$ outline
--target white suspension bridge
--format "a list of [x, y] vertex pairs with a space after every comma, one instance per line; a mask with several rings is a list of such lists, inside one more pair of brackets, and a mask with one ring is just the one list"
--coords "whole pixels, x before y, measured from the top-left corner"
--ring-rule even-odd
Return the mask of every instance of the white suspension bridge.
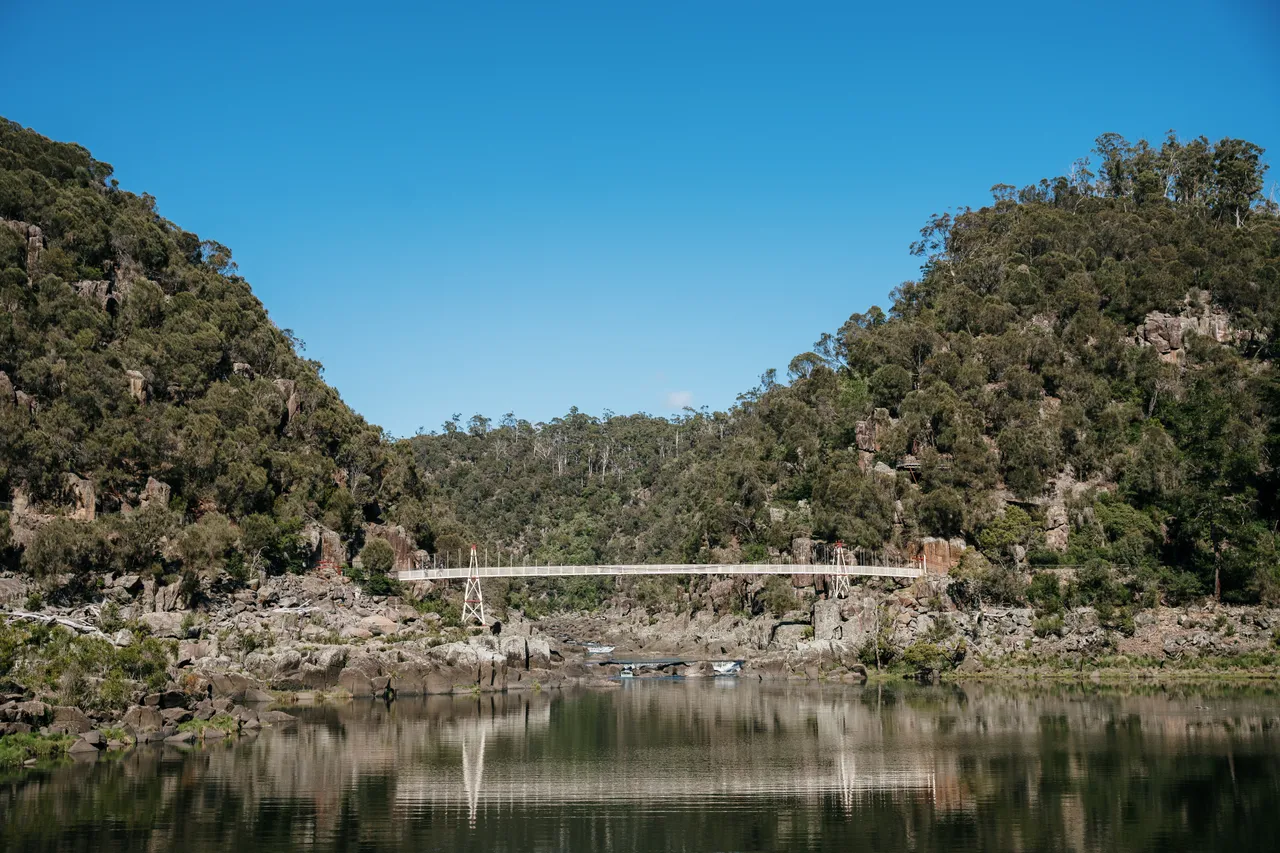
[[475, 544], [471, 546], [468, 567], [441, 565], [437, 561], [397, 573], [400, 581], [427, 581], [466, 580], [462, 621], [474, 618], [481, 623], [485, 623], [481, 578], [500, 578], [668, 575], [771, 575], [824, 574], [830, 577], [835, 597], [844, 597], [849, 593], [851, 577], [882, 577], [914, 579], [927, 573], [927, 565], [923, 557], [897, 560], [886, 555], [857, 550], [857, 562], [849, 562], [849, 550], [837, 541], [829, 562], [806, 563], [666, 564], [624, 564], [570, 565], [516, 563], [513, 558], [504, 566], [499, 555], [496, 565], [488, 565], [488, 554], [482, 566]]

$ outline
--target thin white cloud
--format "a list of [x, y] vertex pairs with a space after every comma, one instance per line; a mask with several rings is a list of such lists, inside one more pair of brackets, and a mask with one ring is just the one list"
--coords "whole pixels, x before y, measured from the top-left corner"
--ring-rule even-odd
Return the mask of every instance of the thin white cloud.
[[688, 391], [673, 391], [668, 393], [666, 400], [668, 407], [672, 409], [683, 409], [684, 407], [691, 406], [693, 402], [693, 394]]

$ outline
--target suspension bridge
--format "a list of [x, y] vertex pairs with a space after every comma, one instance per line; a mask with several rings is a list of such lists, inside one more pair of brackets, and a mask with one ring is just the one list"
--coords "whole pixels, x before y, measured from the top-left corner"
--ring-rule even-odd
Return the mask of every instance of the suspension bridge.
[[469, 566], [442, 565], [436, 560], [425, 562], [417, 568], [397, 572], [400, 581], [433, 581], [466, 580], [462, 618], [464, 622], [472, 618], [483, 624], [485, 620], [481, 579], [492, 578], [674, 575], [771, 575], [824, 574], [830, 578], [834, 597], [845, 597], [850, 589], [850, 579], [854, 577], [878, 577], [915, 579], [927, 573], [927, 565], [923, 557], [898, 560], [883, 554], [857, 551], [855, 563], [849, 560], [850, 552], [840, 543], [836, 543], [829, 562], [807, 563], [663, 564], [626, 564], [566, 565], [530, 563], [526, 560], [518, 563], [512, 557], [504, 566], [500, 555], [493, 566], [489, 564], [487, 555], [482, 565], [476, 546], [471, 546]]

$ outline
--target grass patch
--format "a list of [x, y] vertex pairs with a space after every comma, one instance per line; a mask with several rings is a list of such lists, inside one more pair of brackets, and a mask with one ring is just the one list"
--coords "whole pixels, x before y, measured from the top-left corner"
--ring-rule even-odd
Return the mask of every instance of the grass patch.
[[220, 713], [208, 720], [192, 720], [179, 724], [178, 728], [179, 732], [193, 732], [202, 737], [207, 729], [216, 729], [228, 734], [239, 732], [239, 721], [235, 718], [228, 714]]
[[44, 735], [36, 733], [20, 733], [0, 737], [0, 768], [8, 768], [21, 767], [27, 760], [48, 761], [60, 759], [65, 756], [67, 750], [76, 739], [69, 735]]

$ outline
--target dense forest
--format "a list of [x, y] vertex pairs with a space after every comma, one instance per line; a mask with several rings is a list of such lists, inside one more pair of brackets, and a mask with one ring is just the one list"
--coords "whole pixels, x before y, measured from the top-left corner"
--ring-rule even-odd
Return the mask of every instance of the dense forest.
[[423, 493], [410, 454], [352, 412], [322, 379], [320, 365], [300, 357], [301, 341], [273, 325], [224, 246], [183, 230], [158, 215], [154, 198], [120, 190], [110, 168], [77, 145], [54, 142], [6, 120], [0, 120], [0, 390], [0, 490], [9, 523], [0, 523], [0, 552], [40, 577], [71, 574], [74, 582], [111, 568], [213, 580], [226, 571], [243, 577], [252, 569], [302, 569], [313, 556], [319, 527], [358, 545], [366, 523], [402, 522], [412, 530], [425, 525], [416, 495]]
[[895, 289], [890, 307], [857, 313], [790, 363], [785, 383], [772, 370], [727, 413], [690, 412], [673, 420], [637, 415], [596, 418], [577, 412], [535, 426], [509, 415], [496, 425], [481, 416], [413, 440], [417, 457], [455, 517], [438, 522], [458, 539], [482, 535], [538, 557], [569, 562], [752, 559], [788, 551], [797, 538], [909, 550], [926, 536], [966, 542], [959, 571], [986, 572], [992, 593], [1021, 597], [998, 577], [1038, 566], [1107, 567], [1093, 575], [1117, 586], [1115, 595], [1180, 600], [1218, 590], [1231, 601], [1280, 598], [1276, 545], [1277, 384], [1273, 361], [1280, 296], [1280, 218], [1264, 194], [1263, 150], [1247, 142], [1167, 139], [1159, 148], [1107, 135], [1096, 143], [1096, 172], [1082, 159], [1069, 174], [1020, 189], [997, 184], [991, 206], [932, 217], [911, 250], [922, 258], [922, 276]]
[[997, 184], [990, 206], [934, 216], [911, 249], [921, 258], [921, 276], [893, 290], [890, 306], [855, 314], [791, 362], [784, 378], [770, 371], [727, 412], [690, 411], [677, 418], [571, 412], [549, 424], [455, 417], [438, 433], [395, 442], [346, 407], [292, 334], [273, 325], [224, 248], [159, 217], [154, 198], [124, 191], [88, 152], [0, 120], [0, 494], [9, 523], [0, 523], [0, 559], [83, 594], [98, 571], [143, 570], [191, 584], [234, 583], [255, 571], [304, 571], [323, 554], [345, 563], [387, 528], [427, 551], [449, 552], [482, 541], [512, 557], [565, 561], [711, 561], [793, 555], [799, 543], [836, 541], [909, 553], [940, 539], [957, 576], [977, 578], [991, 594], [1019, 598], [1027, 569], [1056, 565], [1092, 567], [1117, 596], [1176, 601], [1217, 592], [1230, 601], [1278, 601], [1276, 448], [1280, 394], [1274, 364], [1280, 293], [1280, 215], [1264, 194], [1263, 151], [1242, 140], [1168, 139], [1158, 146], [1107, 135], [1068, 174], [1023, 188]]

